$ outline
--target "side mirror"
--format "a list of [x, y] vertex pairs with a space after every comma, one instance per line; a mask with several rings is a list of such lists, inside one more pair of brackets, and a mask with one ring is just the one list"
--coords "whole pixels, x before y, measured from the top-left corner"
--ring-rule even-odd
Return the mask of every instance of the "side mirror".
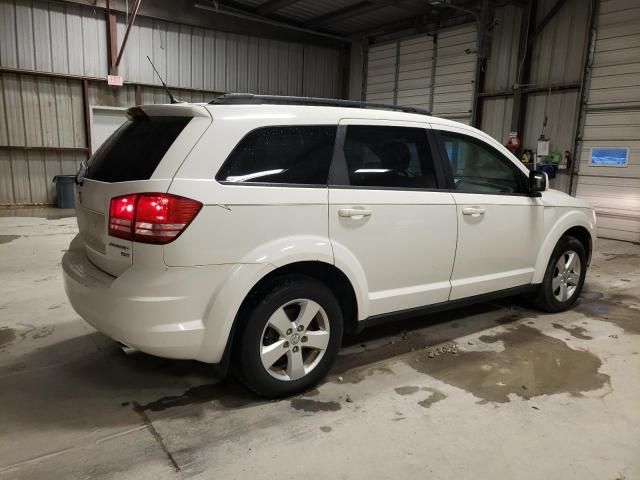
[[540, 197], [542, 192], [548, 190], [548, 177], [546, 173], [542, 171], [538, 170], [530, 171], [529, 178], [529, 195], [533, 197]]

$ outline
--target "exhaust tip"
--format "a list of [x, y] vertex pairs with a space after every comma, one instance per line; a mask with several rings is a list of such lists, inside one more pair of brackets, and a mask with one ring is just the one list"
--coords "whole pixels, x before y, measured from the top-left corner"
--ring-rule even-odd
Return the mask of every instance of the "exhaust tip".
[[119, 345], [121, 349], [126, 355], [130, 355], [134, 354], [139, 353], [139, 350], [122, 342], [118, 342]]

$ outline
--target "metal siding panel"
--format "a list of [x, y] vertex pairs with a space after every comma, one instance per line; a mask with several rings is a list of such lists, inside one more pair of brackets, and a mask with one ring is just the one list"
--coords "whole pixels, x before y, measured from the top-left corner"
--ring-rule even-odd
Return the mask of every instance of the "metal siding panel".
[[78, 127], [75, 126], [71, 101], [71, 94], [70, 81], [62, 79], [53, 79], [52, 83], [54, 89], [56, 117], [58, 128], [58, 145], [62, 147], [71, 147], [75, 146], [75, 137], [74, 132]]
[[14, 202], [18, 204], [26, 204], [31, 203], [31, 199], [29, 177], [29, 167], [25, 151], [13, 150], [15, 151], [10, 152], [11, 158], [11, 169], [13, 182]]
[[27, 69], [31, 70], [35, 69], [35, 56], [34, 41], [33, 22], [31, 2], [27, 0], [15, 0], [16, 37], [17, 43], [18, 68]]
[[155, 64], [154, 53], [154, 33], [153, 20], [144, 18], [140, 18], [141, 22], [139, 24], [139, 35], [140, 45], [138, 54], [139, 64], [138, 63], [140, 81], [144, 83], [153, 84], [155, 74], [152, 67], [147, 58], [148, 55]]
[[52, 71], [62, 73], [69, 73], [67, 50], [68, 51], [67, 41], [66, 18], [65, 8], [62, 4], [51, 3], [49, 7], [49, 11], [50, 31]]
[[69, 71], [68, 73], [79, 75], [84, 75], [84, 62], [82, 44], [83, 33], [82, 24], [82, 11], [80, 7], [66, 6], [66, 16], [65, 14], [66, 24], [67, 48]]
[[36, 1], [33, 5], [34, 44], [35, 54], [35, 69], [42, 71], [52, 71], [52, 51], [49, 12], [46, 4], [41, 4]]
[[191, 86], [194, 88], [204, 88], [204, 33], [202, 29], [194, 27], [192, 33], [192, 81]]
[[237, 92], [238, 79], [237, 74], [237, 35], [229, 33], [231, 34], [227, 34], [226, 49], [226, 62], [223, 68], [226, 73], [226, 78], [225, 82], [226, 86], [226, 91], [233, 92]]
[[179, 63], [180, 67], [179, 78], [179, 87], [188, 88], [191, 84], [191, 27], [184, 25], [179, 25]]
[[98, 13], [95, 9], [83, 9], [81, 18], [82, 32], [81, 42], [82, 48], [82, 56], [84, 64], [84, 74], [88, 76], [99, 76], [101, 71], [100, 66], [99, 43], [99, 36], [98, 21], [96, 17]]
[[84, 124], [84, 109], [82, 91], [82, 86], [80, 82], [70, 82], [70, 91], [74, 130], [74, 147], [86, 147], [86, 138]]
[[506, 142], [510, 129], [511, 114], [513, 105], [513, 97], [499, 97], [497, 98], [488, 98], [483, 100], [483, 112], [481, 129], [502, 144]]
[[28, 165], [29, 179], [29, 186], [30, 198], [29, 203], [38, 203], [40, 204], [48, 202], [48, 197], [46, 173], [44, 162], [45, 151], [28, 151], [26, 156]]
[[[154, 20], [151, 25], [152, 31], [153, 54], [151, 57], [156, 67], [163, 78], [167, 79], [167, 54], [168, 50], [167, 45], [167, 23], [162, 21]], [[161, 81], [150, 66], [148, 67], [151, 68], [153, 81], [151, 82], [155, 85], [161, 85]], [[143, 58], [144, 61], [148, 63], [147, 59]]]
[[17, 41], [15, 11], [15, 6], [13, 2], [3, 1], [0, 4], [0, 65], [14, 68], [18, 66]]
[[5, 102], [5, 96], [4, 75], [0, 73], [0, 146], [9, 144], [8, 122], [9, 116], [7, 110], [7, 106]]
[[38, 96], [38, 78], [33, 76], [22, 75], [20, 79], [21, 99], [22, 99], [21, 106], [23, 110], [24, 125], [25, 131], [25, 142], [26, 146], [42, 146], [42, 136], [40, 110]]
[[523, 14], [523, 8], [515, 5], [508, 5], [495, 8], [495, 16], [497, 23], [492, 32], [491, 49], [487, 64], [484, 86], [485, 91], [502, 91], [510, 89], [515, 82], [518, 65], [518, 46]]
[[247, 36], [239, 35], [237, 38], [237, 83], [236, 87], [238, 92], [248, 92], [248, 52], [249, 40]]
[[223, 92], [228, 91], [226, 83], [226, 65], [227, 61], [226, 56], [226, 33], [220, 32], [216, 32], [215, 47], [215, 78], [214, 89]]
[[13, 180], [13, 175], [11, 154], [11, 150], [4, 149], [0, 149], [0, 205], [14, 204], [15, 202]]
[[59, 143], [58, 125], [57, 118], [55, 96], [53, 80], [48, 78], [40, 78], [38, 87], [41, 125], [42, 133], [42, 145], [50, 147], [57, 147]]
[[23, 110], [21, 98], [21, 91], [20, 80], [18, 76], [14, 74], [7, 74], [3, 74], [4, 80], [3, 84], [4, 90], [4, 101], [6, 110], [8, 141], [8, 145], [25, 146], [25, 140]]
[[215, 72], [216, 68], [215, 43], [215, 32], [210, 30], [204, 30], [203, 47], [203, 60], [204, 64], [203, 71], [203, 86], [207, 89], [215, 89]]
[[167, 69], [165, 81], [168, 85], [176, 86], [180, 84], [180, 72], [181, 68], [180, 61], [180, 51], [179, 44], [180, 32], [178, 24], [168, 23], [167, 26], [166, 42], [167, 56]]
[[269, 40], [262, 38], [260, 38], [258, 42], [258, 79], [257, 90], [259, 94], [264, 94], [268, 92], [269, 52]]
[[545, 115], [547, 116], [547, 124], [544, 135], [551, 140], [550, 150], [562, 152], [566, 150], [573, 151], [573, 139], [575, 131], [575, 121], [577, 114], [579, 92], [554, 92], [549, 95], [546, 93], [532, 94], [527, 97], [527, 116], [524, 129], [524, 147], [535, 151], [537, 147], [537, 140], [540, 135]]
[[249, 37], [248, 42], [247, 78], [247, 91], [252, 93], [254, 92], [258, 92], [258, 87], [259, 61], [260, 63], [259, 56], [260, 55], [259, 48], [259, 40], [254, 37]]
[[[556, 84], [565, 82], [579, 82], [582, 74], [582, 64], [585, 53], [588, 24], [589, 9], [585, 7], [583, 0], [569, 0], [550, 21], [538, 36], [533, 48], [531, 72], [530, 77], [531, 83], [542, 84]], [[538, 19], [542, 17], [552, 6], [553, 2], [541, 2], [538, 9]]]

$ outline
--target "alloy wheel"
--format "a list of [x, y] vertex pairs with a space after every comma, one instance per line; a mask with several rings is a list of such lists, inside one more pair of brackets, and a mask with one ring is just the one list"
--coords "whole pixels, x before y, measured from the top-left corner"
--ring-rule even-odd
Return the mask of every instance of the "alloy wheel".
[[581, 274], [581, 261], [579, 256], [574, 250], [568, 250], [561, 255], [556, 263], [552, 280], [552, 289], [554, 297], [560, 302], [565, 302], [571, 298], [577, 290]]
[[279, 380], [290, 381], [300, 379], [309, 373], [319, 364], [327, 349], [330, 337], [330, 327], [327, 315], [323, 308], [317, 303], [309, 299], [296, 299], [281, 306], [271, 315], [263, 330], [259, 347], [262, 365], [270, 375]]

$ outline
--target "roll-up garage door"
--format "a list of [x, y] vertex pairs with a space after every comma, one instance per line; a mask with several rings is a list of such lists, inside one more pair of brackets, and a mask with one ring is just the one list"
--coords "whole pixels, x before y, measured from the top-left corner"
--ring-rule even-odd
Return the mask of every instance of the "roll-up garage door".
[[588, 93], [576, 195], [588, 201], [597, 210], [598, 236], [640, 242], [640, 5], [637, 0], [603, 0], [600, 5], [591, 79]]
[[394, 94], [396, 79], [397, 45], [395, 43], [369, 47], [368, 52], [367, 75], [366, 86], [367, 84], [366, 99], [370, 102], [392, 104], [394, 103]]
[[399, 50], [397, 105], [406, 106], [416, 106], [427, 109], [431, 109], [431, 94], [433, 78], [434, 37], [427, 35], [400, 41]]
[[436, 68], [433, 110], [434, 115], [451, 119], [468, 124], [471, 120], [477, 59], [477, 30], [475, 24], [453, 28], [439, 32], [437, 39]]

